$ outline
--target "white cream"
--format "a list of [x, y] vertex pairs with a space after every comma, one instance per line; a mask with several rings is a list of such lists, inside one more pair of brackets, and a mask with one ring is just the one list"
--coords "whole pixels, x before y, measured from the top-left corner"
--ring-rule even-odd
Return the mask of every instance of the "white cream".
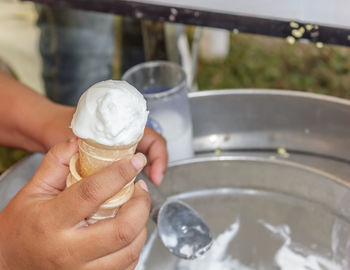
[[[262, 225], [273, 235], [270, 236], [281, 238], [283, 242], [282, 246], [278, 249], [274, 256], [275, 269], [286, 270], [336, 270], [349, 269], [344, 265], [340, 265], [328, 259], [305, 248], [305, 250], [299, 245], [294, 249], [291, 237], [291, 230], [289, 226], [284, 224], [279, 226], [274, 226], [260, 219], [256, 221]], [[210, 250], [201, 257], [195, 260], [178, 260], [176, 265], [171, 265], [166, 269], [187, 270], [196, 270], [200, 269], [213, 270], [252, 270], [256, 269], [263, 270], [268, 270], [272, 268], [257, 265], [253, 268], [245, 265], [228, 252], [228, 247], [238, 234], [241, 226], [239, 218], [229, 226], [229, 228], [219, 235], [215, 240]], [[157, 238], [157, 231], [155, 230], [151, 236], [140, 257], [139, 263], [135, 270], [144, 270], [148, 269], [146, 265], [147, 260], [152, 258], [151, 252]], [[160, 265], [159, 269], [165, 269], [164, 266]]]
[[196, 270], [200, 269], [213, 270], [253, 270], [245, 266], [231, 256], [232, 255], [227, 254], [227, 250], [230, 244], [238, 233], [240, 226], [240, 221], [238, 218], [235, 222], [230, 225], [230, 227], [216, 238], [212, 246], [207, 253], [195, 260], [179, 260], [176, 270]]
[[121, 145], [127, 145], [137, 140], [143, 133], [147, 121], [148, 113], [146, 106], [146, 102], [142, 94], [135, 88], [125, 81], [107, 80], [95, 84], [85, 91], [81, 97], [71, 123], [71, 127], [75, 135], [80, 138], [93, 140], [101, 144], [110, 146]]
[[279, 268], [277, 269], [286, 270], [340, 270], [344, 268], [338, 264], [315, 253], [312, 253], [308, 250], [302, 250], [300, 245], [298, 247], [298, 251], [294, 250], [292, 240], [290, 235], [292, 231], [288, 225], [273, 226], [267, 223], [262, 220], [257, 220], [261, 224], [272, 233], [280, 237], [284, 240], [284, 244], [282, 246], [275, 255], [275, 261]]

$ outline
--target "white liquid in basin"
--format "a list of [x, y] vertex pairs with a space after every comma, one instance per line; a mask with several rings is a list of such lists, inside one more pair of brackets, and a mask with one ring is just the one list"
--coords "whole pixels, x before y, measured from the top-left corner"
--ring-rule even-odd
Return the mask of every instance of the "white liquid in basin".
[[[290, 233], [290, 229], [288, 225], [273, 226], [261, 220], [257, 221], [263, 226], [275, 237], [281, 238], [284, 242], [283, 244], [276, 253], [274, 258], [276, 269], [283, 270], [343, 270], [343, 267], [317, 254], [314, 254], [309, 251], [301, 250], [299, 245], [297, 252], [291, 240]], [[203, 256], [193, 261], [189, 260], [179, 260], [176, 270], [258, 270], [245, 265], [235, 258], [231, 254], [227, 254], [227, 249], [230, 244], [238, 233], [240, 228], [240, 222], [238, 218], [233, 224], [216, 238], [214, 243], [210, 250]], [[150, 253], [153, 244], [157, 236], [157, 232], [154, 232], [151, 236], [141, 255], [139, 263], [135, 270], [146, 270], [145, 265], [144, 265]], [[259, 268], [259, 270], [264, 270], [265, 268]]]

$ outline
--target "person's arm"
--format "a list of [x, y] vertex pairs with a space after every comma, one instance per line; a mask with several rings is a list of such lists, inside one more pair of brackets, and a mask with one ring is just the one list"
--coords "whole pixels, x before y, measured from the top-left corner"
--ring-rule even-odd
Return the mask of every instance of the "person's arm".
[[[15, 147], [35, 152], [45, 152], [53, 145], [63, 140], [74, 136], [69, 128], [69, 124], [75, 109], [72, 107], [56, 104], [5, 74], [0, 72], [0, 100], [1, 104], [0, 109], [0, 145]], [[57, 127], [62, 126], [60, 130], [55, 131], [53, 127], [57, 125]]]

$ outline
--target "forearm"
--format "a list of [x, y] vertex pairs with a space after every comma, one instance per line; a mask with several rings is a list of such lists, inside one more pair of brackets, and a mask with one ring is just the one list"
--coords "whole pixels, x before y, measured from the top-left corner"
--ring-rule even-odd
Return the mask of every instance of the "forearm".
[[[27, 87], [4, 74], [0, 72], [0, 144], [8, 146], [20, 148], [36, 152], [38, 151], [43, 152], [50, 146], [48, 140], [49, 127], [54, 120], [57, 113], [64, 114], [68, 114], [73, 112], [73, 108], [59, 105], [50, 101], [45, 97], [33, 91]], [[69, 124], [67, 122], [67, 130]]]

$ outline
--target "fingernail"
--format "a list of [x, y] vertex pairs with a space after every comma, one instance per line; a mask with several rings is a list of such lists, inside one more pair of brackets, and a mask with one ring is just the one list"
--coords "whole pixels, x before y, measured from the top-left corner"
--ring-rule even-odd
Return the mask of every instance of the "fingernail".
[[158, 175], [153, 178], [154, 182], [157, 186], [160, 185], [163, 179], [164, 175], [162, 174], [160, 174]]
[[137, 153], [136, 156], [135, 154], [131, 160], [132, 165], [133, 165], [136, 170], [140, 170], [146, 165], [147, 161], [146, 156], [141, 153]]
[[148, 192], [148, 187], [146, 183], [142, 180], [137, 181], [140, 183], [141, 184], [139, 184], [141, 188], [147, 192]]

